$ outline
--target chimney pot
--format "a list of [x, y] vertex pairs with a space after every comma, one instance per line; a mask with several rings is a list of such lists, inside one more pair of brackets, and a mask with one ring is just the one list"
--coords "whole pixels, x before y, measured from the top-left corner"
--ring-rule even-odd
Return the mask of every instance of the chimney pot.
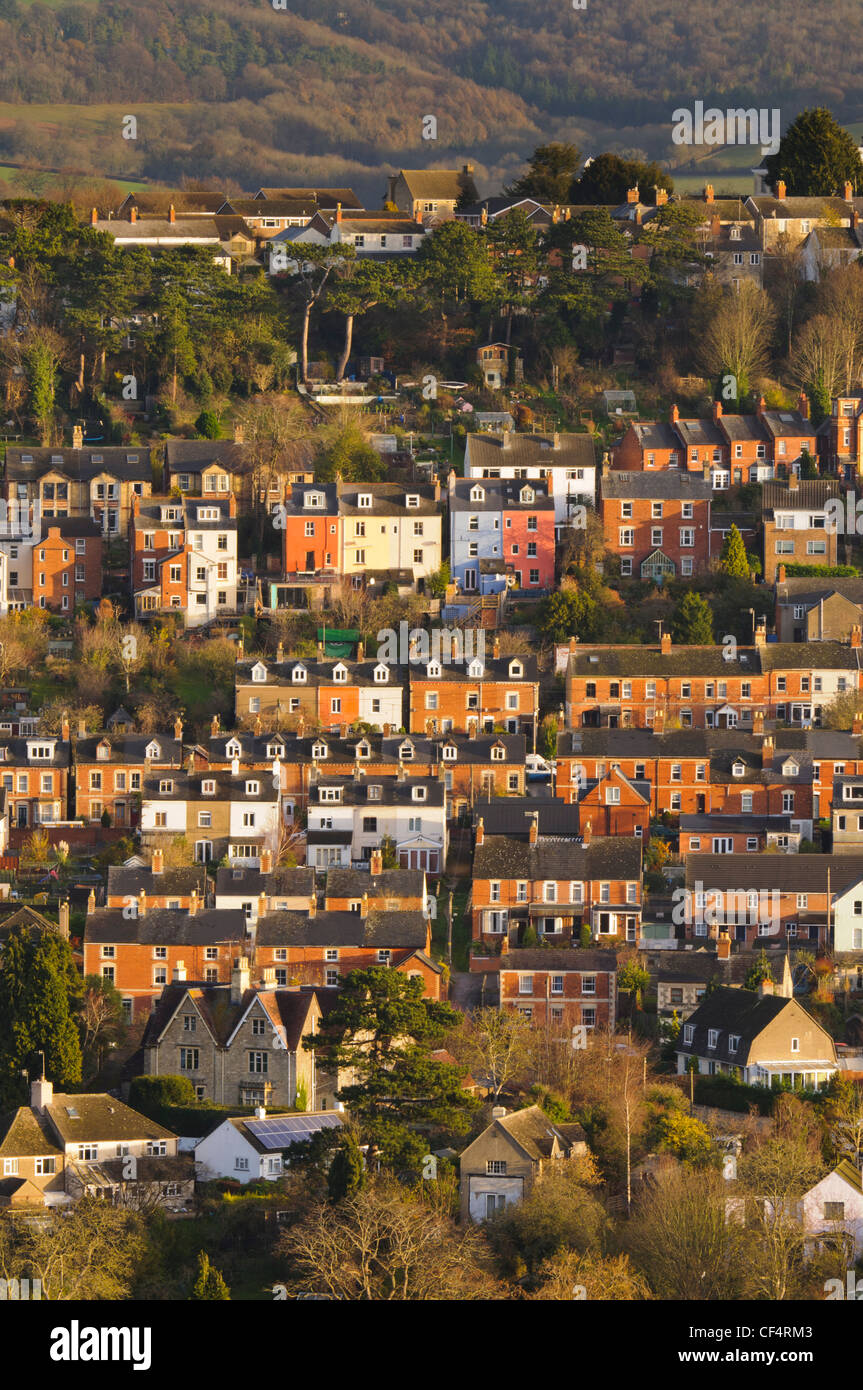
[[480, 817], [476, 826], [475, 841], [475, 846], [482, 846], [484, 842], [484, 822], [482, 817]]
[[705, 202], [711, 204], [714, 202], [714, 189], [713, 185], [709, 184], [705, 186], [704, 195]]
[[382, 853], [379, 847], [372, 850], [370, 861], [370, 873], [371, 877], [376, 877], [380, 875], [383, 869], [382, 862]]
[[163, 872], [163, 851], [160, 849], [155, 849], [152, 854], [151, 863], [151, 873], [154, 875], [161, 875]]
[[861, 648], [861, 638], [863, 638], [863, 628], [858, 624], [852, 625], [850, 636], [850, 648], [857, 649]]
[[731, 943], [729, 935], [726, 930], [719, 933], [717, 944], [717, 960], [729, 960], [731, 953]]
[[263, 848], [260, 854], [259, 861], [259, 870], [261, 875], [268, 875], [272, 872], [273, 864], [273, 858], [272, 851], [268, 848]]
[[175, 208], [173, 204], [171, 204], [169, 210], [169, 223], [174, 224], [176, 221], [176, 215]]
[[660, 641], [660, 655], [666, 655], [670, 654], [672, 647], [672, 639], [670, 633], [662, 633]]
[[32, 1081], [30, 1091], [30, 1106], [39, 1114], [43, 1114], [47, 1106], [51, 1105], [53, 1098], [53, 1083], [42, 1075], [39, 1079]]
[[850, 202], [853, 196], [853, 186], [850, 180], [846, 180], [844, 183], [843, 192], [843, 197], [846, 202]]
[[781, 201], [785, 200], [787, 191], [787, 186], [784, 180], [781, 179], [777, 181], [776, 188], [776, 198]]

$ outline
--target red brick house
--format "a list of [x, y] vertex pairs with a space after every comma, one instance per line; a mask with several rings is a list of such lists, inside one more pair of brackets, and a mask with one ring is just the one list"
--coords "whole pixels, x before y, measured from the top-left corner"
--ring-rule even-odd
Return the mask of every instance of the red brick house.
[[576, 1027], [614, 1032], [617, 1013], [617, 957], [614, 951], [574, 949], [511, 949], [504, 941], [500, 961], [499, 986], [501, 1008], [520, 1012], [536, 1026], [558, 1028], [568, 1034]]
[[601, 510], [606, 549], [620, 557], [621, 575], [642, 578], [689, 576], [707, 570], [710, 558], [710, 522], [712, 487], [708, 476], [695, 476], [668, 470], [657, 472], [615, 472], [604, 469], [600, 482]]
[[499, 641], [495, 639], [491, 660], [476, 656], [459, 665], [432, 660], [424, 666], [410, 666], [409, 671], [409, 732], [430, 734], [465, 733], [474, 736], [501, 730], [511, 733], [523, 733], [531, 739], [531, 748], [535, 750], [536, 724], [539, 707], [539, 684], [536, 658], [532, 656], [500, 657]]
[[54, 525], [50, 524], [44, 536], [32, 549], [33, 605], [58, 612], [73, 612], [77, 603], [100, 598], [102, 591], [102, 532], [98, 522], [85, 518], [65, 518]]

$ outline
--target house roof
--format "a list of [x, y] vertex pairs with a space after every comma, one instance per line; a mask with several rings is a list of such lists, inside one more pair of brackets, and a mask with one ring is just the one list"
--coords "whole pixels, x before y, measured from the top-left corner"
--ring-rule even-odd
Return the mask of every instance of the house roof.
[[538, 812], [538, 831], [540, 835], [578, 837], [580, 814], [578, 806], [569, 804], [557, 798], [512, 797], [508, 796], [490, 799], [476, 799], [473, 810], [473, 822], [475, 826], [482, 818], [485, 835], [529, 836], [531, 822], [531, 813]]
[[593, 436], [586, 433], [558, 433], [556, 446], [553, 435], [515, 434], [510, 432], [505, 436], [474, 434], [469, 435], [469, 456], [472, 467], [530, 466], [571, 468], [578, 467], [594, 468], [596, 460]]
[[501, 974], [510, 971], [543, 971], [556, 972], [575, 971], [583, 973], [600, 973], [605, 972], [616, 974], [618, 966], [618, 957], [614, 951], [549, 946], [537, 949], [511, 949], [501, 957]]
[[534, 1105], [495, 1120], [493, 1124], [502, 1128], [535, 1162], [550, 1158], [557, 1144], [567, 1154], [575, 1142], [585, 1142], [585, 1133], [581, 1126], [576, 1124], [563, 1126], [554, 1124], [538, 1106]]
[[316, 188], [294, 187], [282, 188], [262, 187], [256, 196], [256, 201], [261, 200], [280, 199], [305, 201], [312, 200], [322, 209], [334, 208], [341, 202], [343, 209], [362, 210], [362, 205], [352, 188]]
[[735, 892], [780, 890], [784, 893], [826, 893], [828, 872], [830, 876], [831, 895], [840, 894], [863, 879], [863, 855], [792, 854], [784, 856], [779, 860], [772, 856], [738, 853], [734, 854], [687, 854], [686, 859], [686, 885], [702, 884], [705, 889], [724, 889], [733, 884]]
[[[804, 1015], [806, 1021], [823, 1035], [822, 1050], [817, 1058], [800, 1058], [796, 1065], [803, 1061], [835, 1063], [835, 1048], [832, 1038], [796, 1001], [773, 994], [762, 996], [752, 990], [722, 986], [706, 996], [686, 1022], [685, 1028], [692, 1029], [692, 1042], [685, 1043], [686, 1031], [682, 1031], [675, 1045], [678, 1052], [699, 1056], [707, 1055], [719, 1062], [740, 1066], [747, 1064], [752, 1046], [764, 1029], [787, 1010]], [[708, 1031], [718, 1032], [716, 1047], [708, 1047]], [[733, 1051], [729, 1045], [730, 1035], [736, 1035], [741, 1040]]]
[[301, 866], [292, 868], [280, 868], [264, 875], [258, 868], [242, 867], [236, 868], [224, 867], [217, 869], [216, 882], [216, 894], [221, 895], [235, 895], [245, 899], [256, 898], [261, 894], [309, 898], [314, 891], [315, 873], [314, 868]]
[[361, 947], [377, 949], [409, 948], [424, 951], [428, 934], [428, 925], [422, 911], [405, 909], [382, 911], [370, 908], [367, 917], [348, 911], [323, 911], [311, 916], [306, 912], [276, 911], [258, 919], [255, 944], [259, 947], [297, 946], [302, 947]]
[[[822, 510], [830, 498], [838, 495], [836, 484], [824, 479], [800, 480], [795, 488], [789, 488], [788, 482], [768, 481], [763, 484], [762, 497], [762, 509], [763, 513], [779, 510]], [[813, 433], [815, 428], [809, 426], [808, 432]]]
[[209, 883], [205, 865], [196, 865], [187, 867], [167, 868], [157, 875], [148, 868], [111, 865], [108, 869], [107, 896], [138, 896], [142, 890], [149, 896], [161, 896], [182, 897], [189, 896], [195, 888], [200, 898], [204, 898]]
[[812, 607], [836, 594], [859, 606], [863, 606], [863, 577], [830, 577], [820, 580], [815, 576], [790, 577], [776, 583], [776, 598], [778, 604], [799, 604], [805, 607]]
[[713, 497], [712, 483], [701, 476], [670, 470], [663, 470], [655, 472], [611, 470], [602, 474], [600, 486], [602, 498], [627, 500], [680, 499], [686, 501], [710, 501]]
[[308, 1017], [316, 1002], [316, 991], [252, 988], [246, 989], [238, 1000], [232, 1000], [232, 987], [227, 984], [209, 984], [197, 982], [173, 982], [164, 988], [148, 1020], [142, 1043], [143, 1048], [154, 1046], [160, 1042], [176, 1014], [184, 1005], [193, 1007], [201, 1015], [217, 1045], [224, 1047], [230, 1043], [238, 1026], [256, 1003], [263, 1009], [274, 1029], [280, 1030], [289, 1051], [297, 1051], [303, 1035], [308, 1029]]
[[578, 841], [547, 838], [541, 835], [535, 844], [511, 836], [495, 835], [484, 838], [483, 844], [476, 847], [474, 857], [473, 878], [544, 880], [634, 880], [641, 877], [641, 841], [633, 837], [594, 837], [587, 846]]
[[[547, 482], [539, 479], [492, 479], [473, 477], [458, 480], [449, 492], [450, 512], [477, 512], [519, 508], [534, 511], [554, 511], [555, 504], [553, 496], [549, 494]], [[484, 495], [482, 500], [473, 499], [470, 494], [477, 489], [481, 489]], [[529, 501], [524, 499], [521, 494], [527, 488]]]
[[670, 423], [662, 421], [653, 421], [649, 422], [633, 422], [630, 427], [643, 450], [669, 450], [676, 451], [680, 449], [680, 440]]
[[362, 897], [367, 892], [370, 899], [380, 898], [387, 899], [409, 898], [422, 898], [425, 875], [423, 871], [397, 868], [382, 871], [378, 876], [365, 871], [345, 868], [330, 868], [326, 874], [325, 897], [338, 899]]
[[472, 177], [461, 170], [403, 170], [398, 171], [405, 182], [412, 198], [421, 198], [444, 201], [450, 200], [457, 201], [463, 194], [477, 196]]
[[125, 481], [152, 481], [151, 450], [142, 446], [133, 448], [98, 446], [77, 449], [69, 448], [8, 447], [6, 451], [6, 479], [11, 482], [33, 481], [54, 470], [73, 481], [88, 481], [104, 473]]
[[58, 1155], [62, 1152], [45, 1118], [39, 1115], [29, 1106], [22, 1106], [0, 1118], [0, 1156], [21, 1157]]
[[175, 1138], [174, 1132], [146, 1117], [108, 1094], [73, 1094], [55, 1093], [52, 1102], [45, 1107], [46, 1113], [63, 1144], [87, 1141], [107, 1142], [113, 1140]]
[[198, 472], [215, 463], [230, 472], [244, 472], [251, 466], [247, 447], [243, 444], [228, 440], [196, 440], [168, 439], [166, 443], [166, 465], [168, 471]]
[[245, 914], [241, 908], [206, 909], [191, 916], [186, 912], [168, 909], [150, 909], [134, 918], [125, 918], [120, 908], [98, 908], [87, 916], [83, 935], [85, 944], [100, 944], [104, 943], [179, 946], [210, 945], [227, 942], [244, 941], [246, 934]]
[[[133, 764], [147, 765], [146, 751], [155, 741], [160, 749], [159, 763], [171, 763], [178, 767], [182, 765], [184, 749], [183, 741], [164, 735], [115, 734], [111, 733], [78, 738], [76, 744], [76, 763]], [[110, 752], [108, 758], [99, 758], [97, 751], [100, 746], [106, 746]]]

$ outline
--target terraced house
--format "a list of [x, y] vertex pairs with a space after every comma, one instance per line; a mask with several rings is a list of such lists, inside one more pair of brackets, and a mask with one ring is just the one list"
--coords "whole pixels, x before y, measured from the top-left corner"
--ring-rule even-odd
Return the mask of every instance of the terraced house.
[[148, 774], [143, 783], [140, 825], [143, 845], [152, 849], [162, 848], [176, 835], [185, 836], [193, 847], [195, 860], [204, 863], [226, 857], [237, 867], [258, 865], [261, 851], [272, 847], [281, 822], [281, 786], [273, 776], [241, 768], [239, 759], [235, 759], [229, 771], [216, 770], [196, 771], [192, 757], [186, 770], [160, 770]]
[[432, 875], [443, 871], [448, 844], [444, 785], [440, 777], [409, 778], [403, 768], [395, 778], [369, 772], [359, 765], [352, 778], [337, 778], [325, 770], [310, 784], [306, 838], [308, 862], [319, 870], [331, 867], [347, 867], [369, 861], [385, 837], [392, 841], [401, 868], [423, 870]]
[[569, 1034], [573, 1028], [600, 1029], [613, 1032], [615, 1028], [617, 999], [617, 955], [612, 951], [561, 948], [553, 950], [510, 949], [504, 940], [500, 960], [499, 983], [501, 1009], [518, 1011], [538, 1027], [546, 1027]]
[[555, 559], [555, 504], [546, 483], [517, 480], [460, 480], [451, 472], [449, 479], [450, 535], [450, 565], [452, 578], [464, 593], [475, 593], [483, 589], [482, 574], [487, 573], [519, 590], [543, 591], [553, 588]]
[[620, 557], [621, 575], [642, 578], [688, 577], [704, 571], [710, 562], [710, 526], [712, 487], [709, 477], [698, 477], [671, 471], [653, 473], [604, 471], [600, 483], [600, 505], [606, 548]]
[[149, 499], [153, 489], [153, 469], [150, 450], [143, 447], [84, 446], [82, 429], [74, 427], [72, 448], [8, 448], [6, 452], [5, 492], [7, 501], [38, 503], [43, 519], [86, 518], [96, 521], [105, 536], [125, 534], [131, 517], [134, 498]]
[[580, 840], [540, 836], [535, 822], [521, 833], [486, 837], [483, 824], [477, 825], [473, 871], [472, 910], [472, 939], [487, 946], [506, 939], [513, 948], [520, 943], [529, 924], [535, 927], [540, 940], [547, 938], [552, 944], [579, 941], [582, 926], [588, 926], [593, 940], [638, 941], [641, 916], [641, 841], [633, 837], [593, 838], [587, 826]]
[[689, 854], [686, 858], [685, 890], [678, 903], [678, 923], [684, 927], [686, 939], [717, 939], [724, 930], [731, 940], [770, 949], [800, 944], [811, 949], [832, 947], [832, 916], [834, 900], [863, 880], [863, 857], [858, 853], [793, 855], [782, 858], [779, 872], [774, 857], [743, 854]]
[[774, 583], [780, 566], [795, 565], [835, 566], [838, 562], [838, 531], [831, 523], [828, 502], [839, 493], [836, 485], [827, 480], [800, 481], [793, 473], [786, 482], [772, 482], [765, 485], [762, 496], [762, 511], [764, 546], [764, 581]]
[[409, 732], [413, 733], [438, 734], [465, 733], [471, 736], [503, 730], [512, 734], [522, 733], [529, 739], [534, 752], [539, 704], [538, 665], [534, 656], [501, 657], [497, 638], [489, 660], [476, 655], [460, 665], [431, 660], [423, 666], [411, 666], [409, 670]]
[[403, 727], [406, 676], [403, 668], [376, 660], [365, 660], [361, 653], [358, 661], [288, 658], [279, 650], [274, 661], [240, 659], [237, 664], [235, 683], [235, 708], [238, 722], [247, 726], [258, 721], [268, 728], [319, 729], [341, 734], [359, 721], [381, 729]]
[[120, 735], [78, 736], [75, 747], [75, 817], [96, 823], [107, 812], [114, 826], [133, 827], [138, 825], [145, 780], [153, 769], [181, 769], [183, 765], [182, 722], [175, 722], [173, 738], [162, 735]]
[[550, 435], [519, 435], [510, 430], [497, 435], [475, 432], [467, 435], [464, 472], [465, 478], [526, 480], [544, 482], [554, 502], [557, 533], [560, 539], [561, 529], [571, 524], [578, 506], [594, 508], [596, 489], [596, 460], [592, 435], [554, 432]]
[[137, 616], [180, 610], [188, 627], [200, 626], [218, 617], [237, 613], [238, 594], [236, 496], [229, 492], [228, 497], [201, 502], [180, 500], [170, 496], [153, 497], [144, 506], [135, 498], [130, 533], [131, 586]]

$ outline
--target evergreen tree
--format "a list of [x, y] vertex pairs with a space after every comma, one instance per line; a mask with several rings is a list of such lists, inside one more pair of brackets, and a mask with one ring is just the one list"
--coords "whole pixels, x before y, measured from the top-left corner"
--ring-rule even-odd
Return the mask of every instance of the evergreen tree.
[[44, 1054], [45, 1075], [60, 1089], [73, 1087], [80, 1082], [82, 1073], [82, 1054], [75, 1014], [81, 988], [70, 946], [58, 933], [47, 929], [40, 930], [21, 925], [10, 930], [3, 952], [3, 967], [0, 971], [0, 1110], [27, 1102], [27, 1083], [23, 1073], [37, 1066], [37, 1053]]
[[749, 565], [742, 537], [736, 525], [732, 524], [730, 529], [726, 536], [720, 557], [720, 569], [727, 575], [745, 579], [749, 578]]
[[676, 644], [687, 645], [712, 645], [714, 641], [712, 613], [707, 601], [694, 590], [689, 590], [684, 595], [676, 607], [672, 620], [672, 639]]
[[190, 1297], [190, 1301], [230, 1301], [230, 1290], [220, 1272], [212, 1266], [206, 1251], [199, 1252], [197, 1276]]
[[766, 157], [763, 162], [774, 191], [780, 179], [786, 183], [788, 196], [799, 197], [842, 195], [845, 181], [850, 181], [855, 194], [863, 182], [860, 157], [855, 140], [836, 120], [827, 108], [819, 107], [803, 110], [782, 136], [777, 153]]
[[544, 203], [563, 204], [570, 202], [570, 195], [581, 157], [579, 150], [572, 143], [556, 142], [536, 148], [530, 161], [529, 168], [506, 192], [512, 196], [532, 197]]
[[330, 1201], [336, 1202], [352, 1197], [363, 1188], [366, 1180], [366, 1171], [362, 1153], [354, 1133], [347, 1131], [333, 1156], [328, 1173], [327, 1185]]

